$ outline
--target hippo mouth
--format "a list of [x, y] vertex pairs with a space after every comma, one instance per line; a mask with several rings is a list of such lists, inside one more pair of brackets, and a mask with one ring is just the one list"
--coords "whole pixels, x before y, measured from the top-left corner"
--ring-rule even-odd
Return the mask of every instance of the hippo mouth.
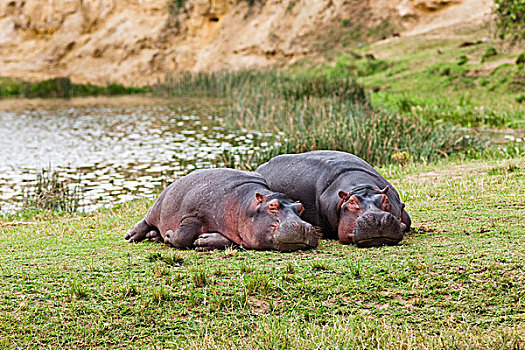
[[354, 233], [352, 237], [353, 242], [359, 247], [391, 246], [396, 245], [403, 239], [404, 235], [401, 225], [395, 217], [388, 213], [369, 213], [358, 218], [355, 225]]
[[274, 245], [276, 250], [283, 251], [287, 251], [304, 250], [315, 249], [318, 245], [320, 237], [320, 233], [312, 226], [308, 224], [307, 225], [294, 222], [289, 223], [285, 222], [278, 227], [274, 234]]

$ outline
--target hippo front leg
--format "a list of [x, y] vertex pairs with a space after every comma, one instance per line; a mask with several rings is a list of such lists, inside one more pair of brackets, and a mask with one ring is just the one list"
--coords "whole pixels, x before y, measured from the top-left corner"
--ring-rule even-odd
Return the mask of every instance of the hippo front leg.
[[202, 228], [203, 226], [201, 221], [194, 217], [190, 217], [183, 219], [176, 231], [168, 230], [164, 239], [164, 242], [171, 245], [176, 248], [183, 249], [192, 248], [195, 241], [202, 233]]
[[235, 243], [221, 234], [217, 232], [213, 232], [209, 233], [202, 233], [194, 243], [197, 251], [219, 250], [223, 250], [228, 247], [236, 245]]

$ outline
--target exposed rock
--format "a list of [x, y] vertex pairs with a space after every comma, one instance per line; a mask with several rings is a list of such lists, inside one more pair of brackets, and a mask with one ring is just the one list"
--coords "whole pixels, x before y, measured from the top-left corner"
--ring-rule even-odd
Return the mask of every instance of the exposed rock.
[[58, 76], [69, 76], [74, 82], [88, 82], [101, 84], [115, 82], [131, 85], [151, 83], [163, 79], [168, 72], [251, 68], [290, 64], [306, 56], [322, 56], [328, 49], [342, 45], [351, 33], [365, 37], [378, 28], [383, 28], [384, 33], [377, 33], [378, 37], [393, 36], [403, 30], [412, 30], [422, 23], [433, 23], [431, 19], [475, 2], [478, 13], [493, 2], [486, 0], [291, 0], [91, 0], [5, 0], [0, 2], [0, 75], [30, 79], [43, 79]]
[[418, 9], [426, 11], [434, 11], [441, 10], [446, 7], [450, 5], [459, 3], [462, 1], [458, 0], [411, 0], [412, 6], [416, 9]]

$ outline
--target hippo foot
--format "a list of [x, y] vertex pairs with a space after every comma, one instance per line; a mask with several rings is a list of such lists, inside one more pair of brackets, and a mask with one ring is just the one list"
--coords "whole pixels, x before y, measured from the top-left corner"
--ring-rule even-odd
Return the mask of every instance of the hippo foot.
[[236, 244], [221, 234], [216, 232], [211, 233], [205, 233], [201, 234], [198, 238], [193, 244], [197, 248], [194, 248], [198, 251], [221, 250], [223, 250], [228, 247], [235, 245]]
[[160, 243], [164, 243], [164, 239], [163, 238], [158, 231], [154, 230], [153, 230], [146, 234], [146, 239], [147, 237], [150, 241]]
[[197, 239], [202, 231], [202, 223], [197, 219], [193, 217], [188, 217], [182, 221], [177, 230], [175, 231], [170, 230], [166, 231], [164, 238], [164, 242], [169, 245], [175, 248], [180, 249], [191, 249], [195, 240]]
[[147, 224], [144, 219], [143, 219], [132, 227], [126, 234], [124, 237], [129, 243], [136, 243], [140, 242], [146, 238], [149, 233], [153, 230], [153, 227]]

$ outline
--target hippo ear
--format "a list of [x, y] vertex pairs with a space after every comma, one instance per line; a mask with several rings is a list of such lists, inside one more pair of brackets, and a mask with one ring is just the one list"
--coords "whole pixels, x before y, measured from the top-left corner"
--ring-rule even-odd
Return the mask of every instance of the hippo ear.
[[388, 192], [389, 188], [388, 184], [384, 189], [379, 191], [379, 193], [384, 194], [386, 194]]
[[380, 199], [381, 204], [381, 208], [384, 212], [385, 211], [389, 212], [391, 208], [388, 198], [385, 193], [384, 195], [383, 193], [381, 200]]
[[338, 193], [338, 195], [341, 199], [345, 200], [348, 196], [348, 193], [342, 190], [341, 189]]
[[260, 203], [264, 202], [264, 195], [260, 194], [262, 193], [256, 192], [255, 194], [256, 200]]
[[293, 204], [293, 208], [294, 208], [299, 212], [299, 216], [301, 216], [303, 213], [305, 209], [304, 208], [302, 204], [298, 201], [297, 201]]

